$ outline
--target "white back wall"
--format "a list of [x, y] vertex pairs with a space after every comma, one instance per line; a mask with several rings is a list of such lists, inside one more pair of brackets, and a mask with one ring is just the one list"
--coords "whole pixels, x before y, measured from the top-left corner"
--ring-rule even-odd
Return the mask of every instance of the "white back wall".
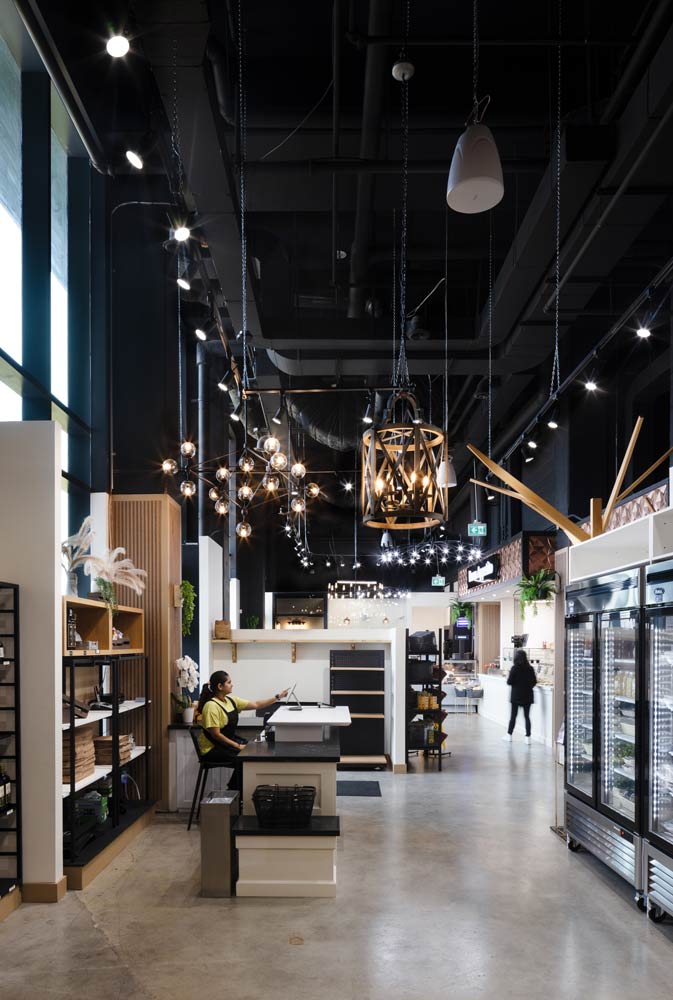
[[61, 771], [62, 761], [61, 696], [61, 606], [60, 569], [61, 519], [60, 426], [52, 421], [0, 422], [0, 464], [5, 473], [0, 494], [0, 579], [20, 585], [21, 746], [23, 853], [23, 884], [55, 885], [63, 879]]
[[[405, 598], [380, 599], [334, 598], [328, 597], [328, 628], [332, 629], [343, 628], [375, 628], [405, 627], [407, 611]], [[388, 622], [384, 622], [384, 618], [388, 618]]]

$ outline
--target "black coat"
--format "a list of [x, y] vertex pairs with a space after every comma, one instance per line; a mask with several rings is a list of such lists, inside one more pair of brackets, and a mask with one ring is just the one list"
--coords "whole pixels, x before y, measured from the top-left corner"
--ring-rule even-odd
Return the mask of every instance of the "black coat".
[[535, 672], [533, 668], [530, 664], [522, 664], [512, 666], [506, 683], [511, 686], [511, 695], [510, 700], [511, 704], [522, 705], [529, 705], [534, 702], [533, 689], [537, 682]]

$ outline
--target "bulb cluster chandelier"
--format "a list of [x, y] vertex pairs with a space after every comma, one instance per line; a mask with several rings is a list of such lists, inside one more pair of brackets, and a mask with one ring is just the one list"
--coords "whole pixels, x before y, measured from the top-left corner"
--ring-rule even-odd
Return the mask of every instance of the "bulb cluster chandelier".
[[385, 587], [383, 583], [374, 581], [338, 580], [328, 585], [328, 597], [339, 599], [358, 599], [389, 600], [395, 598], [404, 598], [409, 596], [409, 591]]

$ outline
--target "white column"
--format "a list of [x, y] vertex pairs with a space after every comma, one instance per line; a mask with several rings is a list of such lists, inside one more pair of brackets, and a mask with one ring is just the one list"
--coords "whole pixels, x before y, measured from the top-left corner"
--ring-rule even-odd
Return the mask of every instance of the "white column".
[[0, 422], [0, 460], [4, 473], [0, 501], [0, 579], [20, 585], [20, 621], [21, 759], [24, 899], [55, 902], [66, 891], [63, 870], [61, 771], [62, 765], [61, 658], [62, 654], [60, 576], [61, 511], [60, 426], [54, 422]]
[[199, 536], [199, 580], [197, 601], [199, 610], [198, 621], [199, 636], [200, 676], [202, 684], [207, 681], [213, 671], [212, 660], [212, 645], [211, 641], [214, 621], [222, 618], [223, 594], [222, 547], [209, 536]]
[[240, 626], [240, 582], [237, 578], [231, 577], [229, 583], [230, 611], [230, 620], [232, 629], [238, 629]]
[[273, 612], [273, 592], [265, 592], [264, 603], [264, 623], [263, 625], [264, 629], [274, 629]]

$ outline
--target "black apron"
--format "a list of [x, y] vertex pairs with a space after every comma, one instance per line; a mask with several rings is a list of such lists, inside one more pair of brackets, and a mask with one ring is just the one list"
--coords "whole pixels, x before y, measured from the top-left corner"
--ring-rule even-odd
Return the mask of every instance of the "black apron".
[[[237, 706], [229, 696], [225, 696], [226, 701], [231, 705], [231, 710], [226, 710], [227, 722], [227, 726], [220, 728], [220, 733], [229, 739], [234, 740], [241, 744], [245, 744], [249, 741], [236, 733], [239, 717]], [[202, 730], [210, 742], [221, 751], [230, 753], [232, 758], [236, 757], [240, 751], [213, 739], [207, 728], [202, 728]], [[218, 699], [213, 699], [220, 703]]]

